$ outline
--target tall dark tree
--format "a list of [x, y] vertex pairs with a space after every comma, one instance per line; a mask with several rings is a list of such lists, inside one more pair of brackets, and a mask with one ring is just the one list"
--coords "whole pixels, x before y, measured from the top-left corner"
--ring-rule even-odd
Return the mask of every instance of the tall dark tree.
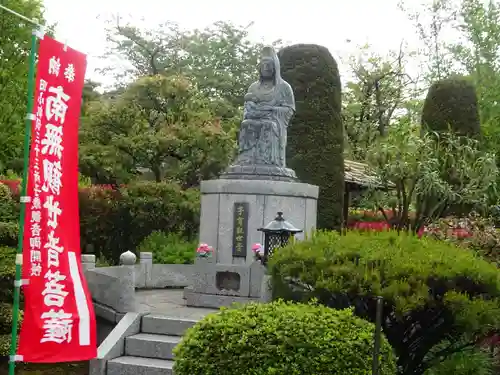
[[310, 44], [299, 44], [283, 48], [279, 54], [283, 77], [294, 89], [296, 104], [296, 114], [291, 123], [291, 127], [288, 138], [287, 161], [288, 165], [295, 170], [299, 178], [304, 182], [320, 186], [318, 228], [331, 229], [340, 229], [342, 222], [342, 218], [344, 191], [344, 167], [343, 152], [344, 148], [343, 127], [341, 116], [341, 83], [337, 63], [328, 50], [322, 46]]

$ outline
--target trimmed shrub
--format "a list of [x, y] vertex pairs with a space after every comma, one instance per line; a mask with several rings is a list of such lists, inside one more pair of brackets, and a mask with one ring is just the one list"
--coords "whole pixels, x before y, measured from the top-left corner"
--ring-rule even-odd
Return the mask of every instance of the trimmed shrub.
[[437, 358], [431, 349], [446, 339], [451, 343], [444, 352], [449, 355], [462, 350], [464, 337], [474, 342], [477, 337], [483, 337], [500, 328], [500, 273], [496, 266], [479, 258], [469, 250], [457, 247], [452, 244], [424, 237], [420, 239], [410, 234], [390, 232], [347, 232], [343, 237], [333, 232], [320, 232], [305, 241], [296, 242], [274, 253], [269, 263], [275, 297], [304, 302], [314, 298], [324, 305], [335, 308], [355, 307], [355, 314], [370, 321], [375, 322], [377, 296], [383, 297], [383, 331], [396, 353], [401, 375], [421, 375]]
[[[128, 250], [134, 250], [149, 234], [155, 230], [178, 233], [184, 238], [194, 238], [199, 228], [199, 191], [195, 189], [183, 190], [180, 185], [173, 183], [159, 183], [144, 181], [114, 190], [110, 187], [94, 186], [79, 189], [80, 229], [82, 252], [94, 252], [98, 258], [102, 258], [114, 263], [118, 261], [120, 254]], [[0, 184], [0, 246], [17, 246], [19, 207], [17, 193], [13, 194], [6, 185]]]
[[[10, 357], [8, 357], [10, 354], [11, 336], [12, 322], [12, 317], [13, 309], [12, 304], [4, 303], [0, 303], [0, 356], [3, 360]], [[22, 323], [23, 313], [22, 311], [19, 311], [18, 320], [18, 327], [20, 328]]]
[[172, 183], [160, 183], [144, 181], [117, 190], [94, 188], [86, 189], [80, 193], [81, 241], [83, 252], [90, 246], [98, 257], [102, 256], [112, 262], [117, 262], [121, 253], [129, 250], [133, 250], [149, 235], [154, 231], [160, 231], [177, 233], [186, 238], [193, 238], [197, 232], [199, 225], [199, 192], [194, 189], [183, 190], [179, 185]]
[[425, 372], [425, 375], [491, 375], [495, 374], [495, 363], [490, 353], [485, 350], [478, 348], [469, 348], [460, 353], [455, 353], [445, 360], [437, 364]]
[[121, 192], [94, 186], [87, 189], [80, 189], [79, 194], [80, 226], [81, 244], [82, 252], [92, 252], [98, 257], [104, 257], [118, 261], [121, 249], [123, 245], [120, 239], [122, 232], [119, 223], [120, 217], [118, 203], [121, 198]]
[[15, 263], [16, 249], [11, 247], [4, 247], [0, 246], [0, 303], [4, 302], [11, 303], [13, 298], [13, 292], [15, 276]]
[[154, 230], [161, 230], [165, 232], [171, 232], [180, 233], [188, 238], [192, 237], [197, 233], [199, 226], [199, 192], [193, 189], [185, 190], [178, 184], [170, 183], [141, 182], [131, 185], [126, 188], [122, 189], [123, 196], [120, 203], [122, 214], [129, 214], [130, 222], [130, 230], [134, 232], [134, 237], [130, 243], [134, 248], [147, 236]]
[[[174, 371], [176, 375], [265, 375], [276, 374], [299, 375], [370, 374], [372, 359], [374, 326], [368, 322], [353, 316], [351, 310], [335, 310], [311, 304], [292, 304], [279, 301], [271, 304], [250, 304], [231, 309], [224, 309], [219, 313], [209, 315], [188, 330], [180, 344], [174, 349], [175, 355]], [[395, 375], [395, 363], [391, 348], [383, 336], [381, 344], [381, 360], [380, 375]]]
[[15, 197], [8, 186], [0, 182], [0, 221], [3, 222], [17, 221], [19, 217], [19, 206], [15, 199]]
[[309, 44], [299, 44], [283, 48], [279, 54], [282, 76], [293, 87], [296, 103], [296, 114], [292, 120], [288, 135], [287, 162], [290, 168], [295, 170], [299, 179], [303, 181], [320, 187], [318, 209], [318, 228], [329, 229], [337, 229], [341, 228], [343, 217], [344, 179], [344, 172], [343, 149], [344, 145], [343, 128], [341, 113], [341, 83], [337, 63], [325, 47]]
[[[4, 247], [0, 247], [0, 357], [4, 360], [8, 357], [10, 350], [12, 319], [12, 308], [13, 292], [15, 276], [15, 256], [16, 252], [15, 248]], [[22, 319], [22, 312], [20, 312], [19, 318]]]
[[18, 223], [14, 222], [0, 222], [0, 246], [4, 246], [13, 247], [17, 246], [18, 242], [18, 227], [19, 229]]
[[196, 250], [198, 243], [195, 241], [189, 241], [177, 234], [173, 233], [168, 234], [160, 231], [154, 231], [141, 242], [137, 249], [137, 253], [144, 252], [153, 252], [153, 260], [155, 264], [190, 264], [194, 263]]
[[10, 189], [7, 185], [0, 183], [0, 246], [9, 246], [16, 247], [18, 240], [18, 228], [19, 210], [19, 206], [15, 199]]
[[454, 77], [435, 82], [429, 89], [424, 105], [422, 113], [422, 125], [425, 130], [444, 132], [451, 131], [459, 135], [474, 136], [479, 135], [481, 131], [480, 126], [480, 121], [476, 91], [472, 82], [462, 77]]

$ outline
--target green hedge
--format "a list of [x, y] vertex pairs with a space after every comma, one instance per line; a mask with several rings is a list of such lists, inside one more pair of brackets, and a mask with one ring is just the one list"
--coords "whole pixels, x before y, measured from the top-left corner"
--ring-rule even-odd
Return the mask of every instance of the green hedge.
[[18, 229], [19, 211], [18, 196], [14, 196], [7, 185], [0, 183], [0, 246], [16, 247], [18, 240]]
[[[195, 189], [184, 190], [176, 183], [160, 183], [145, 181], [135, 183], [117, 190], [95, 186], [88, 188], [80, 189], [79, 194], [81, 247], [83, 252], [91, 252], [114, 263], [118, 261], [120, 254], [128, 250], [134, 251], [141, 242], [154, 231], [162, 231], [168, 233], [175, 233], [189, 240], [196, 236], [199, 226], [199, 190]], [[0, 246], [17, 246], [19, 206], [16, 202], [17, 198], [13, 196], [5, 185], [0, 184]]]
[[[12, 315], [13, 309], [12, 304], [2, 303], [0, 305], [0, 358], [4, 359], [10, 355], [11, 336], [12, 322]], [[19, 313], [18, 326], [20, 330], [20, 328], [22, 323], [23, 313], [21, 310]]]
[[19, 227], [17, 222], [0, 222], [0, 246], [17, 247], [18, 243], [18, 229]]
[[8, 186], [0, 182], [0, 221], [3, 222], [15, 221], [18, 220], [18, 214], [19, 206], [17, 197], [13, 194]]
[[455, 353], [442, 362], [435, 364], [433, 367], [426, 371], [425, 375], [492, 375], [497, 374], [495, 367], [496, 359], [487, 350], [475, 347], [471, 347], [463, 351], [464, 352]]
[[196, 189], [183, 190], [178, 184], [170, 183], [140, 182], [115, 191], [95, 187], [80, 191], [80, 210], [81, 244], [84, 251], [91, 245], [92, 250], [97, 256], [101, 256], [113, 262], [117, 262], [121, 253], [128, 250], [134, 251], [141, 242], [154, 231], [160, 231], [178, 233], [185, 238], [192, 238], [196, 235], [199, 225], [199, 193]]
[[392, 232], [349, 232], [341, 236], [333, 232], [321, 232], [304, 241], [296, 242], [275, 253], [269, 263], [275, 297], [303, 301], [315, 298], [322, 304], [335, 308], [355, 307], [355, 314], [374, 323], [377, 297], [383, 297], [384, 305], [383, 329], [391, 345], [395, 349], [402, 375], [421, 375], [435, 358], [431, 351], [433, 347], [446, 339], [451, 343], [446, 352], [450, 354], [459, 350], [464, 337], [471, 338], [480, 337], [500, 328], [500, 271], [493, 265], [477, 257], [470, 250], [459, 248], [449, 243]]
[[[210, 314], [188, 331], [179, 345], [174, 349], [175, 355], [174, 371], [176, 375], [283, 375], [335, 375], [362, 375], [371, 374], [374, 326], [368, 322], [353, 316], [351, 310], [336, 310], [310, 304], [292, 304], [279, 301], [271, 304], [251, 304], [231, 309], [223, 309], [219, 314]], [[395, 364], [392, 351], [386, 339], [382, 337], [380, 375], [395, 375]]]
[[140, 243], [137, 249], [137, 252], [153, 252], [153, 262], [156, 264], [190, 264], [194, 263], [196, 251], [198, 244], [197, 240], [190, 241], [175, 233], [166, 233], [159, 231], [154, 231]]
[[13, 291], [15, 276], [15, 264], [16, 248], [0, 246], [0, 302], [12, 302], [13, 295]]
[[[0, 357], [8, 356], [10, 351], [12, 319], [12, 312], [13, 292], [15, 276], [15, 256], [16, 252], [15, 248], [3, 247], [0, 246]], [[20, 313], [20, 318], [22, 318], [22, 313]]]

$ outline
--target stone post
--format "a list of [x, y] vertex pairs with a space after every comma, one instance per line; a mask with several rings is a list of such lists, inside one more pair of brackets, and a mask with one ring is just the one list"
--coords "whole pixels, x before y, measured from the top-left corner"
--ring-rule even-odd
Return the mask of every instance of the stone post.
[[267, 275], [264, 275], [262, 279], [261, 290], [260, 301], [264, 303], [267, 303], [272, 301], [272, 291], [271, 276], [266, 274]]
[[145, 283], [145, 287], [148, 288], [152, 288], [153, 286], [152, 274], [153, 260], [153, 253], [151, 252], [140, 252], [139, 256], [141, 268], [143, 273], [144, 273]]
[[262, 295], [262, 281], [266, 274], [266, 269], [260, 261], [254, 261], [250, 267], [250, 297], [255, 298], [260, 298]]
[[96, 258], [94, 254], [82, 254], [81, 257], [82, 268], [83, 272], [94, 269], [96, 266]]
[[137, 258], [135, 254], [129, 250], [125, 252], [120, 255], [120, 265], [127, 266], [134, 266], [136, 263]]
[[199, 293], [208, 293], [212, 289], [216, 287], [216, 282], [214, 268], [216, 261], [213, 255], [210, 257], [202, 257], [196, 256], [194, 265], [195, 271], [193, 277], [193, 288], [194, 292]]
[[137, 259], [136, 255], [132, 252], [130, 250], [125, 252], [120, 255], [120, 265], [129, 269], [130, 269], [131, 281], [130, 279], [131, 285], [135, 286], [135, 266]]

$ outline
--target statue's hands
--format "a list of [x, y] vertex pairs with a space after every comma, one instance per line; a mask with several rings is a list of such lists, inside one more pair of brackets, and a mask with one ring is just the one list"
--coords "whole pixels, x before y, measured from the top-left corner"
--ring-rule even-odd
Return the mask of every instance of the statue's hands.
[[246, 118], [251, 117], [253, 112], [255, 112], [255, 107], [256, 107], [255, 103], [248, 101], [244, 103], [244, 118]]
[[247, 118], [252, 119], [260, 119], [266, 115], [262, 112], [257, 110], [258, 111], [255, 111], [247, 112]]
[[245, 107], [246, 108], [250, 110], [255, 110], [257, 106], [255, 102], [251, 101], [246, 101], [244, 105]]
[[263, 111], [268, 112], [273, 110], [274, 108], [274, 107], [267, 105], [263, 105], [258, 108], [259, 111]]
[[244, 118], [247, 119], [254, 119], [258, 120], [259, 119], [268, 118], [270, 114], [274, 109], [274, 107], [269, 105], [258, 104], [252, 101], [246, 101], [244, 107]]

